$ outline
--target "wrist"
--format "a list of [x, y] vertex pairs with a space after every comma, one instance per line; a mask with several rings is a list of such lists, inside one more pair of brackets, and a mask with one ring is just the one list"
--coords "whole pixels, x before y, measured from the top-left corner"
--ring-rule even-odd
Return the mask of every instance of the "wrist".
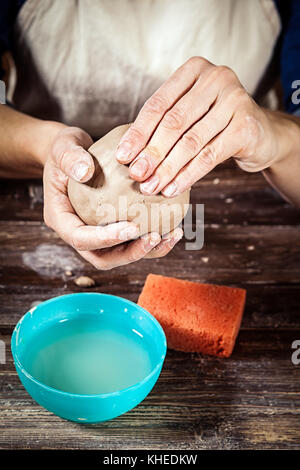
[[289, 160], [294, 158], [295, 154], [299, 154], [300, 150], [300, 119], [284, 113], [275, 111], [266, 111], [271, 124], [275, 150], [269, 168], [271, 169], [281, 165]]
[[265, 177], [272, 186], [275, 187], [286, 200], [300, 207], [299, 181], [300, 169], [300, 118], [282, 113], [278, 113], [280, 120], [276, 123], [277, 132], [283, 134], [284, 138], [281, 139], [278, 145], [280, 150], [277, 158], [264, 172]]
[[51, 145], [57, 134], [65, 125], [59, 123], [37, 119], [15, 110], [6, 105], [0, 105], [0, 127], [2, 132], [0, 142], [0, 176], [6, 178], [19, 178], [42, 177], [43, 169], [46, 160], [51, 150]]
[[31, 154], [33, 158], [35, 163], [38, 167], [43, 168], [51, 152], [52, 146], [58, 134], [63, 128], [67, 127], [66, 125], [58, 122], [52, 121], [38, 121], [37, 126], [35, 130], [33, 139], [31, 143]]

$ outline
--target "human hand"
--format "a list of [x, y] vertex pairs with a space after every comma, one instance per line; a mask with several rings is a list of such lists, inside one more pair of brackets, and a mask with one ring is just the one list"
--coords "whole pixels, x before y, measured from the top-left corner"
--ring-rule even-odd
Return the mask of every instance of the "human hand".
[[76, 215], [68, 197], [67, 188], [69, 177], [81, 182], [88, 182], [94, 172], [94, 160], [87, 150], [92, 143], [91, 137], [81, 129], [74, 127], [64, 127], [56, 136], [51, 146], [44, 170], [44, 218], [47, 225], [58, 233], [61, 238], [70, 245], [84, 258], [98, 269], [104, 270], [136, 261], [146, 256], [155, 257], [163, 256], [168, 253], [175, 244], [182, 236], [182, 229], [176, 229], [162, 240], [158, 233], [152, 233], [136, 239], [139, 235], [138, 228], [135, 224], [128, 222], [120, 222], [103, 227], [97, 226], [88, 226]]
[[184, 64], [148, 99], [134, 122], [122, 138], [117, 150], [117, 158], [120, 163], [130, 164], [130, 176], [140, 183], [140, 191], [147, 195], [161, 193], [167, 197], [173, 197], [183, 192], [208, 173], [217, 165], [230, 157], [234, 157], [239, 166], [245, 171], [256, 172], [267, 168], [279, 159], [284, 152], [279, 151], [280, 146], [276, 123], [272, 113], [258, 106], [245, 90], [232, 70], [224, 66], [216, 66], [201, 57], [193, 57]]

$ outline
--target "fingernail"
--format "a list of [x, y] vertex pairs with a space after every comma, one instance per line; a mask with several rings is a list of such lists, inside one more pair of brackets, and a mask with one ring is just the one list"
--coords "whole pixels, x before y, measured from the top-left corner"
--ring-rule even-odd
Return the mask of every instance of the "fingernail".
[[88, 174], [90, 170], [90, 166], [85, 162], [77, 162], [72, 168], [72, 174], [73, 178], [79, 182], [80, 182], [85, 179], [85, 178]]
[[145, 248], [148, 249], [153, 247], [159, 243], [161, 239], [160, 235], [156, 232], [154, 232], [150, 234], [147, 234], [141, 237], [146, 243], [145, 244]]
[[162, 192], [164, 196], [170, 197], [176, 195], [178, 188], [177, 184], [175, 182], [171, 182]]
[[146, 182], [141, 184], [140, 187], [141, 192], [145, 193], [146, 194], [151, 194], [157, 187], [159, 183], [159, 179], [157, 175], [154, 176]]
[[180, 229], [176, 230], [175, 230], [172, 237], [171, 238], [169, 242], [169, 245], [172, 247], [182, 239], [183, 235], [183, 231]]
[[122, 163], [126, 163], [130, 161], [131, 153], [131, 145], [128, 143], [124, 142], [117, 147], [116, 156], [117, 160]]
[[183, 230], [179, 227], [177, 228], [176, 228], [171, 236], [170, 235], [165, 238], [163, 236], [163, 240], [164, 244], [167, 244], [172, 247], [183, 237]]
[[146, 173], [148, 171], [149, 165], [148, 161], [146, 159], [142, 158], [140, 158], [131, 166], [130, 171], [131, 174], [137, 177], [143, 177]]
[[136, 238], [138, 235], [138, 231], [139, 233], [138, 227], [133, 226], [129, 226], [120, 231], [119, 236], [120, 239], [126, 241], [124, 240], [128, 240]]

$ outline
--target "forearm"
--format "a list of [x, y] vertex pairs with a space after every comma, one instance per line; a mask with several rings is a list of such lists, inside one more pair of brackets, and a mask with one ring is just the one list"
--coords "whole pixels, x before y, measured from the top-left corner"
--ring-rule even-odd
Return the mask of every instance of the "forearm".
[[275, 132], [278, 137], [278, 159], [267, 169], [263, 172], [266, 178], [282, 195], [287, 200], [300, 208], [300, 118], [279, 112], [268, 112], [275, 128]]
[[1, 131], [0, 142], [0, 177], [5, 178], [33, 178], [42, 176], [43, 168], [45, 162], [48, 156], [50, 147], [55, 137], [64, 125], [56, 122], [39, 120], [14, 110], [5, 105], [0, 105], [0, 127]]

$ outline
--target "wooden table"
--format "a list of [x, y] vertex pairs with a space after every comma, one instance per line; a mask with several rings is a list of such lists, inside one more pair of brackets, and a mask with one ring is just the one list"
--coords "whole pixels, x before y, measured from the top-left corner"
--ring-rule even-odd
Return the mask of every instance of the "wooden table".
[[[6, 342], [7, 358], [6, 364], [0, 366], [0, 447], [18, 449], [62, 448], [67, 449], [230, 449], [300, 448], [300, 367], [291, 363], [292, 342], [300, 338], [300, 213], [285, 202], [268, 186], [260, 174], [245, 174], [231, 163], [219, 167], [194, 188], [192, 202], [205, 203], [205, 245], [201, 251], [185, 252], [183, 240], [166, 259], [148, 260], [110, 271], [96, 272], [42, 223], [42, 190], [40, 182], [1, 181], [0, 196], [0, 338]], [[230, 359], [220, 359], [198, 355], [169, 351], [161, 377], [151, 394], [134, 410], [112, 421], [96, 425], [81, 425], [65, 421], [51, 414], [36, 404], [25, 391], [16, 374], [10, 352], [10, 337], [14, 326], [21, 316], [35, 302], [59, 295], [82, 290], [74, 284], [74, 278], [83, 275], [91, 276], [97, 283], [90, 291], [118, 294], [136, 302], [148, 271], [191, 280], [239, 286], [247, 288], [247, 304], [242, 326], [233, 355]]]

